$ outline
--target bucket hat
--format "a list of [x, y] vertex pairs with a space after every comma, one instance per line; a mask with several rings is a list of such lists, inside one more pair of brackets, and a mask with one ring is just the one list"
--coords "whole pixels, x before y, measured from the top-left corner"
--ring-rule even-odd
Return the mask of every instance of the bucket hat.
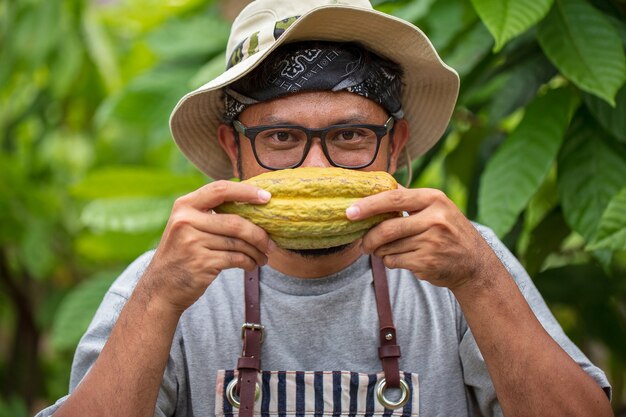
[[375, 10], [368, 0], [255, 0], [243, 9], [233, 23], [226, 51], [226, 71], [180, 99], [170, 117], [170, 129], [175, 142], [183, 154], [205, 174], [214, 179], [232, 178], [232, 167], [229, 159], [218, 143], [216, 133], [224, 112], [223, 89], [252, 71], [281, 44], [313, 40], [358, 43], [365, 48], [400, 65], [404, 71], [402, 104], [405, 118], [409, 124], [409, 139], [406, 146], [407, 155], [400, 155], [399, 164], [407, 163], [408, 158], [420, 156], [433, 146], [443, 135], [455, 105], [459, 88], [459, 77], [455, 70], [444, 63], [425, 34], [411, 23]]

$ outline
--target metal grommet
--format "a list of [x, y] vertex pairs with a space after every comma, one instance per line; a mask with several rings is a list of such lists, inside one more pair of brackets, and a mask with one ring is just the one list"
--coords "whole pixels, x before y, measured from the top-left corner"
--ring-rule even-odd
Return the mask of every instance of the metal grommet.
[[409, 387], [407, 383], [402, 379], [400, 379], [400, 385], [401, 395], [398, 401], [393, 401], [390, 400], [385, 397], [386, 379], [382, 378], [377, 384], [376, 390], [377, 398], [379, 402], [383, 407], [394, 410], [402, 407], [408, 402], [409, 398]]
[[[238, 382], [238, 378], [235, 378], [228, 384], [226, 392], [226, 396], [230, 404], [238, 409], [240, 406], [240, 401], [235, 389]], [[260, 388], [258, 383], [255, 383], [255, 401], [259, 399], [260, 393]]]

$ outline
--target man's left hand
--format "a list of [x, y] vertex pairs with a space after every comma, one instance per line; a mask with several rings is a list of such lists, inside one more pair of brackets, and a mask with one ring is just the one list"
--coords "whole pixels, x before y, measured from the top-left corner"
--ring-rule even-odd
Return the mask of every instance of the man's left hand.
[[466, 217], [444, 193], [438, 190], [425, 188], [411, 189], [401, 187], [396, 190], [381, 193], [363, 198], [348, 208], [347, 215], [350, 220], [358, 220], [382, 213], [404, 211], [408, 216], [393, 218], [380, 223], [365, 234], [362, 240], [363, 251], [381, 257], [388, 268], [402, 268], [412, 271], [416, 277], [426, 280], [435, 285], [447, 287], [453, 291], [462, 287], [487, 284], [485, 280], [495, 268], [503, 268], [502, 264], [481, 235]]

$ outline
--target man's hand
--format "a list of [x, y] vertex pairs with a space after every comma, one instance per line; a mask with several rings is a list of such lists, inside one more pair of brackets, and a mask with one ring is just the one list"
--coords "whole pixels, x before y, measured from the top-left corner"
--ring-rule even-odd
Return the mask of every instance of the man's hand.
[[352, 221], [385, 212], [406, 211], [410, 216], [387, 220], [374, 227], [362, 238], [363, 251], [380, 256], [387, 267], [408, 269], [418, 277], [436, 285], [450, 288], [457, 299], [474, 338], [484, 358], [504, 415], [509, 416], [612, 416], [610, 405], [603, 391], [555, 341], [545, 330], [532, 311], [513, 279], [497, 256], [469, 221], [441, 191], [427, 189], [400, 189], [365, 197], [348, 208], [346, 214]]
[[396, 190], [381, 193], [361, 199], [347, 210], [348, 219], [356, 220], [387, 212], [406, 211], [410, 216], [389, 219], [372, 228], [363, 238], [362, 247], [365, 252], [381, 257], [388, 268], [401, 268], [409, 270], [418, 278], [426, 280], [435, 285], [442, 286], [455, 290], [467, 285], [484, 284], [481, 280], [491, 268], [504, 268], [484, 239], [469, 221], [442, 191], [431, 189], [407, 189], [403, 187]]
[[267, 253], [271, 250], [272, 244], [264, 230], [238, 215], [214, 213], [213, 208], [227, 201], [236, 201], [257, 204], [267, 203], [271, 197], [268, 192], [248, 184], [226, 181], [216, 181], [180, 198], [176, 201], [161, 240], [155, 254], [140, 283], [142, 289], [149, 292], [151, 298], [155, 296], [167, 307], [171, 307], [181, 313], [199, 298], [222, 270], [237, 267], [249, 270], [267, 263]]
[[107, 416], [116, 415], [151, 416], [155, 414], [155, 407], [160, 386], [180, 314], [200, 297], [215, 278], [223, 269], [238, 267], [250, 270], [267, 262], [266, 252], [270, 251], [271, 243], [265, 231], [239, 216], [213, 213], [213, 209], [225, 201], [237, 201], [262, 204], [271, 199], [269, 193], [247, 184], [224, 181], [216, 181], [178, 199], [174, 206], [160, 243], [151, 262], [132, 295], [123, 308], [108, 340], [88, 374], [54, 416]]

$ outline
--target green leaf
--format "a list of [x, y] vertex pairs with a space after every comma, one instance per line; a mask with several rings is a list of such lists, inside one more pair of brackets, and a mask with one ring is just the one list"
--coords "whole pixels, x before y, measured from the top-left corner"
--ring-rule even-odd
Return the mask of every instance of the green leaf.
[[79, 256], [85, 259], [101, 263], [108, 262], [130, 262], [143, 253], [154, 248], [158, 242], [161, 233], [150, 232], [138, 233], [132, 233], [109, 232], [101, 234], [84, 233], [77, 238], [75, 250]]
[[82, 27], [85, 37], [88, 52], [98, 69], [100, 75], [104, 81], [109, 91], [114, 91], [118, 90], [122, 83], [119, 65], [112, 41], [108, 34], [97, 13], [93, 7], [88, 7], [83, 15]]
[[521, 107], [526, 106], [531, 100], [535, 98], [540, 87], [546, 83], [555, 75], [556, 71], [553, 65], [546, 59], [544, 54], [539, 51], [537, 53], [527, 57], [521, 62], [512, 68], [508, 75], [502, 89], [490, 96], [491, 102], [486, 108], [489, 115], [489, 119], [491, 123], [496, 123]]
[[554, 1], [555, 0], [471, 0], [476, 11], [496, 41], [494, 49], [495, 52], [499, 51], [509, 40], [522, 33], [541, 20], [548, 12]]
[[558, 159], [558, 188], [565, 218], [571, 228], [583, 236], [587, 241], [591, 241], [595, 236], [600, 219], [609, 202], [617, 192], [626, 185], [626, 159], [615, 149], [609, 145], [604, 137], [605, 133], [595, 125], [593, 119], [587, 115], [577, 118], [563, 146]]
[[198, 88], [221, 74], [224, 70], [225, 54], [221, 53], [216, 56], [209, 61], [199, 69], [197, 73], [191, 78], [190, 83], [191, 88], [195, 89]]
[[73, 350], [85, 332], [105, 294], [115, 279], [117, 275], [116, 273], [102, 273], [83, 282], [76, 287], [64, 298], [59, 307], [55, 316], [52, 329], [52, 343], [56, 350]]
[[443, 53], [457, 35], [465, 28], [477, 18], [471, 7], [468, 3], [455, 0], [438, 0], [431, 5], [430, 9], [423, 20], [418, 26], [422, 28], [427, 33], [429, 38], [437, 51]]
[[455, 46], [454, 50], [450, 52], [446, 58], [446, 63], [455, 69], [462, 77], [470, 72], [483, 58], [489, 54], [493, 41], [485, 26], [477, 22], [461, 39]]
[[169, 216], [175, 197], [154, 198], [145, 197], [143, 198], [117, 198], [93, 200], [86, 205], [81, 215], [81, 220], [83, 224], [97, 232], [123, 232], [132, 233], [162, 230]]
[[480, 155], [481, 147], [485, 141], [490, 132], [489, 130], [482, 126], [474, 126], [462, 134], [456, 147], [446, 156], [445, 163], [446, 172], [460, 180], [467, 189], [471, 188], [476, 181], [476, 172], [480, 163]]
[[511, 229], [517, 218], [548, 174], [555, 159], [574, 110], [578, 103], [577, 96], [569, 89], [556, 89], [551, 91], [533, 101], [528, 107], [524, 118], [491, 158], [482, 174], [479, 195], [479, 220], [492, 228], [498, 236], [503, 236]]
[[51, 72], [53, 75], [51, 79], [51, 86], [56, 98], [66, 97], [72, 88], [78, 77], [84, 60], [83, 47], [76, 33], [72, 32], [64, 33], [63, 43], [61, 47], [57, 49], [56, 54], [51, 64]]
[[61, 2], [36, 0], [31, 2], [21, 2], [22, 9], [16, 20], [13, 24], [12, 45], [3, 45], [2, 48], [11, 47], [21, 58], [29, 61], [35, 67], [43, 63], [49, 53], [54, 47], [59, 38], [60, 32], [57, 28], [60, 22], [61, 16]]
[[[171, 19], [150, 34], [147, 39], [148, 45], [160, 58], [171, 60], [178, 60], [188, 57], [204, 57], [224, 50], [229, 36], [230, 28], [228, 24], [216, 14], [208, 13], [188, 18], [179, 18]], [[224, 66], [224, 61], [222, 61], [222, 71]]]
[[169, 139], [169, 128], [167, 122], [155, 123], [155, 121], [167, 121], [172, 110], [178, 101], [189, 89], [189, 82], [196, 72], [197, 68], [158, 66], [132, 80], [129, 84], [118, 93], [109, 97], [98, 110], [97, 119], [98, 126], [104, 126], [112, 122], [121, 123], [125, 126], [131, 126], [141, 131], [155, 131], [159, 135]]
[[32, 216], [28, 219], [23, 232], [24, 236], [20, 243], [19, 252], [21, 261], [32, 276], [39, 280], [43, 280], [49, 276], [53, 268], [59, 260], [56, 257], [54, 251], [54, 245], [59, 243], [55, 237], [53, 225], [46, 219]]
[[616, 138], [622, 142], [626, 143], [626, 85], [624, 85], [617, 94], [615, 107], [611, 107], [603, 100], [591, 95], [585, 94], [585, 103], [597, 121], [610, 133]]
[[615, 105], [614, 97], [626, 79], [626, 60], [621, 40], [611, 22], [601, 13], [584, 0], [555, 0], [555, 4], [551, 11], [539, 26], [537, 37], [542, 48], [548, 57], [561, 72], [566, 77], [583, 90], [601, 98], [613, 106]]
[[138, 167], [108, 167], [93, 171], [82, 181], [71, 188], [72, 193], [76, 198], [88, 199], [136, 196], [168, 196], [191, 192], [204, 184], [204, 179], [199, 175], [177, 176], [168, 171]]
[[626, 188], [623, 188], [609, 203], [601, 218], [597, 233], [595, 238], [586, 249], [590, 250], [598, 250], [607, 249], [615, 251], [626, 251]]
[[415, 22], [423, 17], [427, 15], [431, 7], [435, 1], [433, 0], [423, 0], [421, 1], [411, 1], [406, 5], [398, 9], [391, 11], [393, 15], [410, 22]]
[[532, 231], [524, 258], [524, 265], [529, 275], [533, 277], [540, 271], [546, 259], [550, 254], [559, 250], [564, 240], [571, 232], [564, 220], [561, 210], [557, 208], [546, 215]]
[[621, 20], [615, 16], [609, 15], [607, 15], [607, 16], [617, 31], [617, 32], [625, 47], [626, 47], [626, 23], [625, 23]]

